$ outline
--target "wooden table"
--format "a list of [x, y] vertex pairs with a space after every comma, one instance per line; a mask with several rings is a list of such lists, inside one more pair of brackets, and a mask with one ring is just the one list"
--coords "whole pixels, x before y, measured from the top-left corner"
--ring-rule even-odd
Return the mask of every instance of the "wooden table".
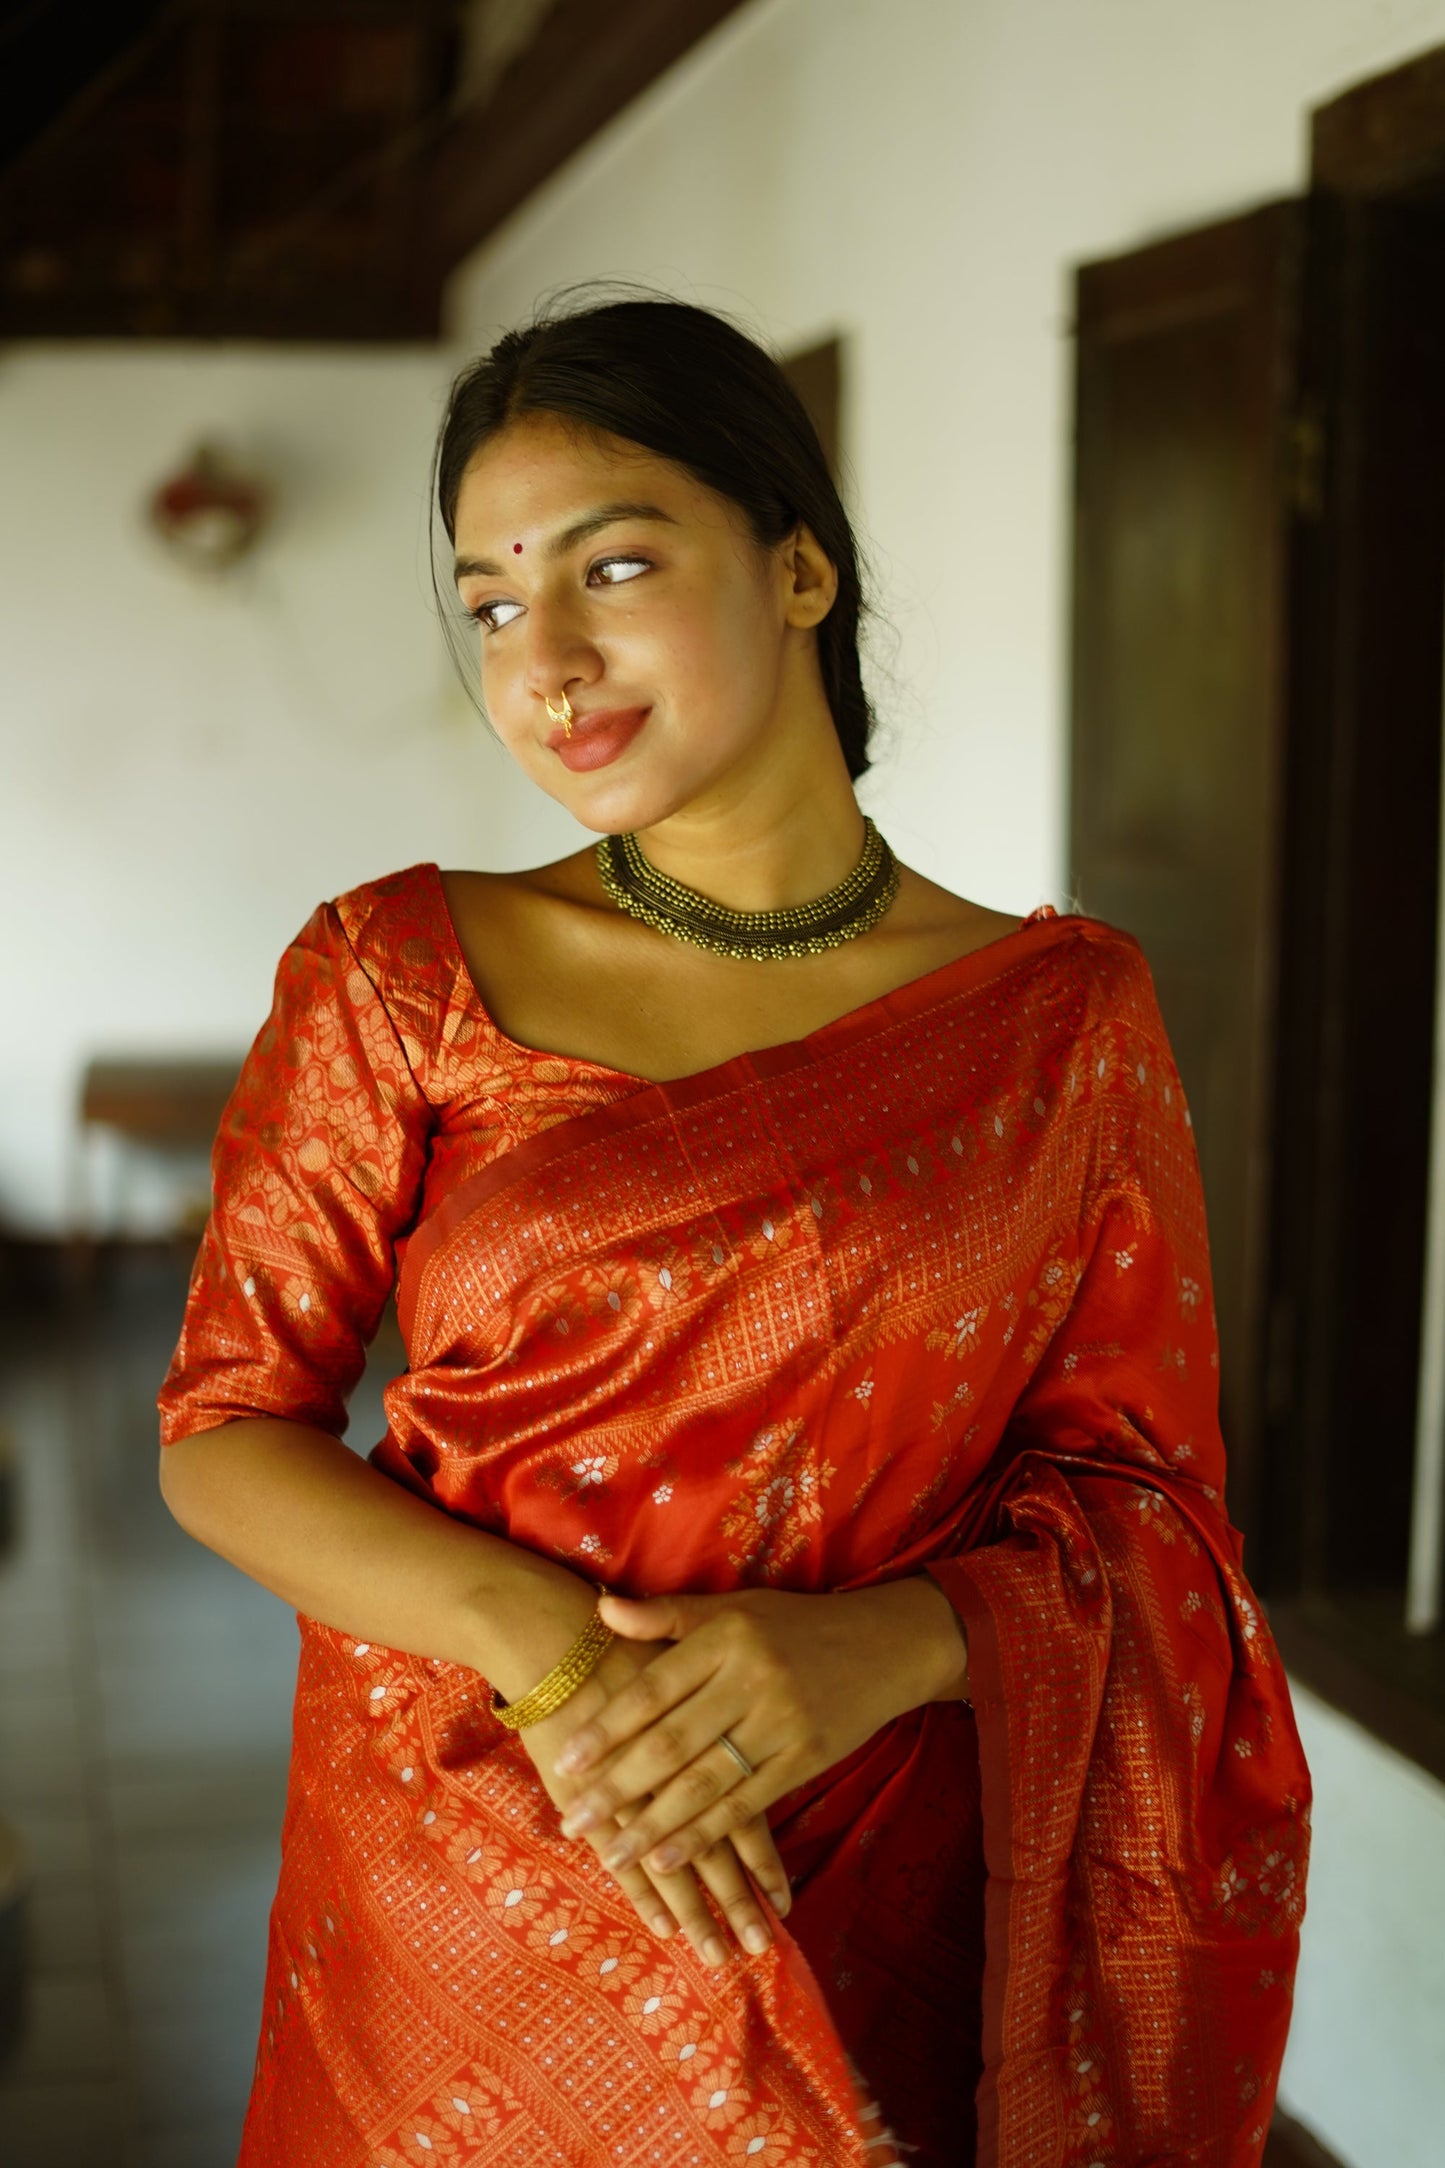
[[[130, 1145], [152, 1152], [194, 1155], [210, 1149], [225, 1105], [239, 1074], [242, 1056], [192, 1057], [95, 1058], [86, 1067], [81, 1081], [72, 1248], [82, 1266], [93, 1253], [98, 1232], [92, 1189], [89, 1144], [96, 1131], [108, 1130]], [[186, 1212], [174, 1231], [179, 1234], [198, 1215]]]
[[99, 1059], [88, 1064], [82, 1080], [80, 1116], [83, 1125], [106, 1125], [133, 1141], [167, 1148], [186, 1149], [210, 1145], [240, 1068], [240, 1059], [149, 1058], [141, 1060]]

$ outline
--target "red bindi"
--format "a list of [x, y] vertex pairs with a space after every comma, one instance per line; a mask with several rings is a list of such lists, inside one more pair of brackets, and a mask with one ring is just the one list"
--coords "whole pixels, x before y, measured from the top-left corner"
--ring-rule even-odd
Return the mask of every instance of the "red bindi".
[[515, 542], [513, 546], [514, 553], [521, 554], [524, 546], [519, 542]]

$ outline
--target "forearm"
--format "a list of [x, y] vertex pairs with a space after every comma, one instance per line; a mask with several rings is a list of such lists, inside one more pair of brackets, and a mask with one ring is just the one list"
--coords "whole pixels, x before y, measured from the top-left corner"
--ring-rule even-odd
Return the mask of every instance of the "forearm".
[[176, 1441], [160, 1449], [160, 1489], [173, 1516], [187, 1532], [303, 1614], [378, 1645], [464, 1664], [481, 1672], [508, 1701], [526, 1691], [558, 1660], [585, 1621], [594, 1593], [577, 1575], [509, 1541], [470, 1527], [398, 1485], [327, 1432], [279, 1418], [238, 1420]]

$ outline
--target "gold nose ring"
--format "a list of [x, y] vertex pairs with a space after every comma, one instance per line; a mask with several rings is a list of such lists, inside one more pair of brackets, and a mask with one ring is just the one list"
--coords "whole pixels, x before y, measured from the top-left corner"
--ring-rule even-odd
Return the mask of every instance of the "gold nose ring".
[[566, 738], [570, 740], [572, 729], [573, 711], [568, 697], [564, 691], [561, 696], [562, 704], [560, 709], [555, 709], [547, 696], [543, 695], [549, 718], [553, 721], [562, 723]]

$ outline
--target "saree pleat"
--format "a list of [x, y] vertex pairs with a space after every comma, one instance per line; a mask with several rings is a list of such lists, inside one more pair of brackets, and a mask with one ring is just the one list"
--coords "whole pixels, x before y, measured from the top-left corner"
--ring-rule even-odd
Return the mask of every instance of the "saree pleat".
[[1100, 922], [1039, 911], [1018, 931], [807, 1036], [665, 1085], [519, 1046], [496, 1029], [471, 988], [433, 867], [414, 868], [322, 907], [282, 961], [275, 1002], [217, 1139], [215, 1205], [162, 1404], [164, 1440], [267, 1411], [336, 1428], [393, 1284], [408, 1350], [372, 1463], [443, 1509], [628, 1594], [767, 1586], [823, 1593], [929, 1571], [967, 1626], [973, 1701], [914, 1709], [769, 1813], [796, 1900], [770, 1951], [711, 1973], [686, 1948], [653, 1942], [585, 1845], [568, 1844], [522, 1747], [487, 1714], [485, 1681], [459, 1665], [357, 1642], [303, 1616], [290, 1786], [243, 2168], [423, 2162], [876, 2164], [858, 2088], [874, 2096], [909, 2162], [1012, 2168], [1241, 2168], [1260, 2159], [1288, 2020], [1307, 1852], [1309, 1788], [1282, 1673], [1226, 1515], [1207, 1241], [1189, 1116], [1138, 944]]

